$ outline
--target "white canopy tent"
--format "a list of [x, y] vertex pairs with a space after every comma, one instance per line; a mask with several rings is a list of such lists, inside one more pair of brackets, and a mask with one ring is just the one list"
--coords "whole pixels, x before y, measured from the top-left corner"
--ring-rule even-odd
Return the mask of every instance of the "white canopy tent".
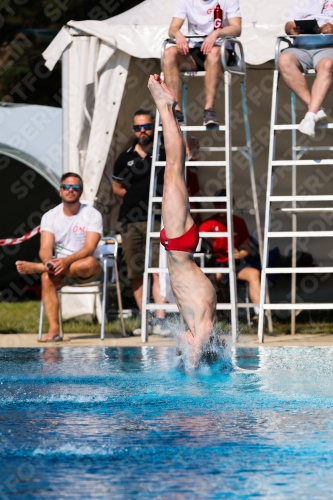
[[0, 154], [13, 158], [33, 169], [48, 181], [52, 185], [58, 189], [60, 178], [62, 174], [62, 109], [53, 107], [36, 105], [19, 105], [4, 103], [0, 106]]

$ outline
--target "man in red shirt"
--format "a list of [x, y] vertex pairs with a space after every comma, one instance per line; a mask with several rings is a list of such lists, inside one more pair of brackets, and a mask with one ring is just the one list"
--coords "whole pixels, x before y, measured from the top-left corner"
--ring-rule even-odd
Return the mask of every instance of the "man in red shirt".
[[[247, 264], [245, 260], [250, 254], [248, 249], [250, 236], [247, 226], [244, 220], [234, 214], [233, 218], [234, 232], [234, 253], [236, 268], [236, 273], [237, 279], [248, 282], [249, 286], [249, 294], [251, 302], [259, 305], [260, 297], [260, 271]], [[227, 237], [223, 238], [219, 237], [210, 239], [212, 251], [216, 259], [216, 267], [228, 267], [228, 242]], [[200, 225], [199, 232], [227, 232], [227, 227], [226, 212], [221, 212], [215, 214]], [[216, 209], [226, 209], [226, 203], [222, 202], [215, 202], [214, 205]], [[222, 189], [215, 192], [214, 196], [226, 196], [226, 190]], [[222, 273], [216, 274], [216, 283], [220, 282], [222, 277]], [[256, 316], [259, 312], [259, 308], [257, 305], [254, 309]]]

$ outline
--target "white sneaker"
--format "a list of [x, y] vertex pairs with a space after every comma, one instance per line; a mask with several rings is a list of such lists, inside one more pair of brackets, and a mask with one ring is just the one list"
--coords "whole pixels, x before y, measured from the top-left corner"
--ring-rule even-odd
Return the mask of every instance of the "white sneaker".
[[155, 324], [152, 329], [152, 333], [155, 335], [166, 336], [168, 336], [172, 333], [171, 332], [169, 329], [165, 328], [162, 327], [161, 324]]
[[304, 118], [300, 123], [298, 129], [298, 130], [304, 134], [310, 136], [308, 137], [314, 138], [315, 136], [315, 127], [316, 121], [314, 116], [307, 113]]
[[315, 122], [318, 123], [327, 119], [327, 116], [325, 112], [324, 108], [320, 108], [316, 114], [315, 118]]
[[[134, 329], [132, 332], [133, 335], [136, 336], [141, 336], [142, 331], [141, 328], [141, 327]], [[151, 325], [148, 325], [148, 334], [154, 333], [151, 331], [153, 330]]]

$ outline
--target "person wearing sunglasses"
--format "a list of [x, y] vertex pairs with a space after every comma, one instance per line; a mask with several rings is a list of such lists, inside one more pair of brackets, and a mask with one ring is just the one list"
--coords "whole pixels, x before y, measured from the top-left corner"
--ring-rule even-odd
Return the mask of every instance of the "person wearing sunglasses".
[[[121, 235], [123, 255], [127, 266], [128, 277], [131, 281], [133, 295], [140, 313], [142, 309], [143, 278], [144, 270], [147, 226], [149, 193], [152, 159], [152, 152], [154, 133], [154, 117], [150, 110], [138, 109], [132, 117], [132, 126], [133, 138], [131, 146], [121, 153], [115, 163], [112, 182], [113, 191], [116, 196], [122, 200], [118, 218], [118, 229]], [[167, 335], [168, 331], [165, 327], [164, 320], [165, 312], [159, 309], [156, 313], [156, 321], [150, 328], [150, 333]], [[153, 278], [152, 293], [155, 303], [164, 303], [160, 291], [159, 275], [154, 273]], [[153, 239], [152, 267], [159, 267], [159, 241]], [[159, 170], [157, 177], [157, 196], [162, 196], [163, 188], [163, 169]], [[160, 229], [160, 221], [156, 217], [154, 229], [157, 233]], [[136, 335], [140, 335], [142, 329], [138, 328], [132, 332]], [[164, 159], [163, 155], [160, 155], [160, 160]]]
[[41, 274], [42, 290], [42, 298], [46, 314], [49, 321], [49, 332], [42, 338], [42, 342], [55, 341], [60, 341], [58, 316], [59, 304], [57, 290], [66, 284], [84, 284], [100, 279], [103, 271], [101, 263], [98, 259], [99, 255], [97, 248], [103, 230], [101, 214], [94, 208], [79, 201], [83, 191], [83, 184], [82, 179], [78, 174], [69, 172], [61, 177], [60, 191], [59, 192], [62, 203], [44, 214], [41, 221], [40, 262], [17, 261], [16, 266], [19, 274]]

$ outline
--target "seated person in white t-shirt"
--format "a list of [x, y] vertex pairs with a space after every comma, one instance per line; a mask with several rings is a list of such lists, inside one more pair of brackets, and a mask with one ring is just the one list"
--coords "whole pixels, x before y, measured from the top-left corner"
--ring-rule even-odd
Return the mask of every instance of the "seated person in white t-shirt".
[[[306, 40], [302, 37], [296, 38], [292, 47], [283, 50], [279, 58], [279, 67], [284, 80], [287, 85], [308, 107], [308, 111], [299, 126], [299, 130], [313, 139], [315, 136], [315, 125], [326, 118], [326, 113], [321, 106], [330, 89], [332, 83], [333, 63], [333, 50], [332, 37], [323, 38], [320, 45], [316, 45], [316, 38], [311, 45], [310, 34]], [[302, 35], [302, 30], [296, 26], [295, 20], [304, 19], [316, 19], [321, 33], [325, 35], [333, 34], [333, 2], [321, 0], [294, 0], [284, 31], [289, 35]], [[310, 92], [303, 72], [315, 68], [317, 75]]]
[[74, 173], [66, 173], [61, 177], [60, 196], [63, 202], [43, 215], [41, 222], [41, 239], [39, 255], [42, 263], [22, 261], [15, 262], [19, 274], [41, 274], [42, 288], [42, 298], [46, 314], [49, 321], [49, 332], [42, 338], [42, 342], [62, 340], [59, 334], [58, 314], [59, 304], [57, 290], [65, 284], [76, 283], [87, 283], [99, 279], [102, 273], [102, 267], [98, 257], [97, 247], [102, 233], [102, 216], [94, 207], [79, 203], [83, 188], [83, 183], [81, 177]]
[[[180, 80], [179, 71], [206, 71], [205, 82], [206, 97], [203, 118], [203, 125], [219, 124], [214, 108], [215, 99], [222, 72], [221, 59], [221, 45], [223, 36], [241, 36], [241, 16], [239, 0], [177, 0], [175, 11], [169, 30], [169, 37], [175, 38], [176, 46], [169, 47], [165, 50], [163, 66], [165, 81], [172, 94], [176, 96], [178, 103], [175, 109], [176, 117], [180, 123], [184, 121], [181, 105]], [[214, 30], [214, 9], [219, 4], [222, 11], [222, 27]], [[203, 39], [198, 38], [186, 39], [180, 30], [187, 17], [188, 23], [188, 35], [208, 35]], [[228, 58], [233, 46], [229, 43], [228, 50]]]

